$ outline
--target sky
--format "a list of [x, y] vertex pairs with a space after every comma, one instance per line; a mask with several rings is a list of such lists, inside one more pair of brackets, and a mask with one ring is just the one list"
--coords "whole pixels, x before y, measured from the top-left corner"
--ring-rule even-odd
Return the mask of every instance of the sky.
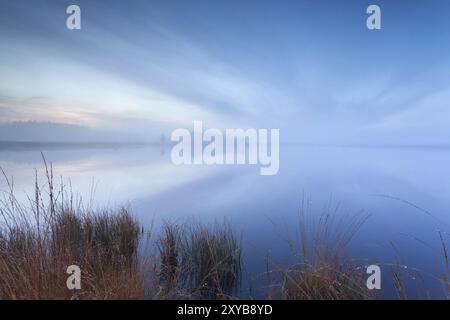
[[[128, 1], [0, 0], [0, 123], [19, 121], [55, 122], [109, 132], [119, 132], [133, 139], [150, 141], [177, 128], [192, 128], [194, 120], [202, 120], [205, 127], [228, 128], [280, 128], [280, 141], [305, 143], [382, 144], [448, 144], [450, 135], [450, 2], [445, 0], [421, 1], [379, 0], [365, 1], [307, 0], [285, 1]], [[75, 3], [81, 7], [81, 30], [67, 30], [66, 25], [66, 7]], [[366, 9], [371, 3], [381, 7], [381, 30], [368, 30], [366, 26]]]

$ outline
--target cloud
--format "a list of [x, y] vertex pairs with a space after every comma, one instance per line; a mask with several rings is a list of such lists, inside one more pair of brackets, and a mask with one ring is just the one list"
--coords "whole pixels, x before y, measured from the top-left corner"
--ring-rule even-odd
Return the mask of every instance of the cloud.
[[[304, 32], [305, 22], [313, 31], [313, 16], [307, 21], [299, 21], [296, 15], [286, 11], [274, 12], [270, 21], [263, 19], [260, 12], [246, 11], [239, 12], [223, 11], [208, 3], [209, 16], [202, 16], [202, 10], [194, 10], [187, 15], [178, 5], [173, 8], [162, 3], [140, 2], [123, 15], [124, 2], [82, 2], [81, 6], [88, 15], [80, 32], [70, 32], [63, 27], [66, 16], [60, 5], [48, 2], [41, 5], [8, 4], [1, 13], [0, 27], [11, 32], [2, 33], [2, 50], [0, 54], [0, 120], [33, 120], [61, 122], [124, 132], [140, 132], [146, 136], [159, 130], [163, 133], [174, 127], [191, 127], [193, 120], [202, 120], [209, 127], [260, 127], [281, 129], [281, 139], [308, 141], [346, 139], [362, 132], [375, 134], [429, 125], [440, 125], [450, 119], [445, 107], [446, 95], [437, 94], [448, 86], [446, 54], [436, 54], [435, 49], [418, 47], [411, 53], [414, 43], [396, 42], [387, 30], [373, 38], [357, 30], [341, 35], [342, 29], [332, 27], [339, 22], [320, 20], [325, 25], [313, 32], [313, 37]], [[439, 39], [429, 38], [428, 45], [437, 45]], [[335, 39], [345, 40], [345, 47]], [[427, 62], [428, 56], [437, 58]], [[313, 10], [312, 15], [320, 13]]]

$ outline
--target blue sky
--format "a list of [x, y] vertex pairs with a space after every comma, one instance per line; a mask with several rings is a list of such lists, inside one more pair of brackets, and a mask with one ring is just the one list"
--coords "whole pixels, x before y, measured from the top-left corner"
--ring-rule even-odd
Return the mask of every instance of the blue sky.
[[[280, 128], [281, 140], [288, 141], [330, 143], [375, 143], [446, 144], [450, 135], [450, 1], [312, 1], [10, 1], [0, 0], [0, 121], [32, 120], [70, 123], [105, 130], [115, 130], [150, 138], [178, 127], [192, 127], [193, 120], [203, 120], [207, 127], [231, 128], [238, 127]], [[81, 6], [82, 30], [67, 31], [65, 9], [70, 3]], [[381, 6], [382, 30], [371, 31], [366, 28], [366, 8], [370, 3]]]

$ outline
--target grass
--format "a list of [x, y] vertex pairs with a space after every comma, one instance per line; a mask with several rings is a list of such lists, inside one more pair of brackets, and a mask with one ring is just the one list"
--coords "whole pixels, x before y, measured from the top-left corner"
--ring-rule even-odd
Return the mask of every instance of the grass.
[[[2, 171], [7, 188], [0, 200], [0, 293], [0, 299], [192, 299], [226, 299], [231, 297], [236, 287], [240, 274], [240, 247], [230, 227], [217, 225], [209, 226], [198, 224], [189, 228], [172, 224], [166, 224], [156, 242], [157, 253], [143, 250], [150, 235], [127, 209], [95, 211], [85, 207], [61, 186], [55, 189], [52, 168], [45, 163], [46, 183], [44, 188], [39, 187], [36, 178], [34, 198], [29, 198], [29, 205], [23, 205], [14, 197], [14, 182]], [[82, 290], [68, 291], [66, 284], [67, 277], [66, 270], [69, 265], [78, 265], [82, 272]]]
[[[127, 208], [122, 207], [115, 210], [93, 210], [87, 207], [61, 184], [55, 187], [52, 166], [44, 162], [46, 183], [40, 188], [36, 174], [35, 192], [25, 204], [18, 201], [14, 195], [14, 181], [1, 171], [7, 188], [1, 192], [0, 204], [0, 299], [235, 299], [239, 294], [241, 275], [242, 246], [235, 233], [227, 223], [204, 224], [193, 222], [185, 224], [164, 223], [153, 242], [153, 233], [143, 227]], [[290, 244], [296, 263], [276, 270], [280, 276], [274, 286], [278, 290], [276, 296], [284, 299], [321, 300], [374, 299], [379, 297], [367, 289], [365, 269], [346, 257], [347, 247], [368, 217], [364, 215], [342, 216], [329, 208], [317, 219], [312, 219], [304, 205], [299, 218], [298, 245]], [[441, 246], [440, 250], [444, 263], [444, 271], [440, 278], [448, 299], [450, 273], [448, 253], [444, 237], [449, 234], [440, 234]], [[82, 290], [68, 290], [66, 285], [67, 275], [66, 270], [69, 265], [78, 265], [82, 273]], [[400, 271], [392, 271], [392, 281], [400, 299], [407, 299], [407, 290]]]
[[182, 260], [185, 278], [193, 295], [198, 298], [217, 299], [227, 299], [232, 297], [234, 290], [238, 285], [240, 274], [241, 249], [239, 244], [231, 229], [227, 225], [220, 227], [217, 223], [213, 226], [196, 225], [190, 228], [185, 235], [182, 245]]
[[231, 299], [237, 288], [240, 277], [241, 249], [232, 230], [227, 224], [220, 226], [218, 224], [210, 225], [193, 224], [186, 226], [166, 223], [163, 227], [163, 231], [157, 243], [160, 259], [159, 278], [161, 297], [175, 299]]
[[300, 248], [296, 249], [291, 243], [293, 254], [297, 257], [298, 263], [282, 271], [282, 293], [285, 299], [304, 300], [352, 300], [373, 299], [374, 295], [366, 286], [366, 280], [360, 268], [349, 261], [345, 256], [345, 252], [348, 245], [368, 217], [367, 215], [344, 216], [337, 220], [336, 210], [332, 213], [329, 207], [316, 221], [308, 220], [309, 216], [305, 213], [308, 209], [303, 205], [299, 220], [299, 236]]
[[450, 267], [449, 254], [441, 231], [439, 234], [441, 246], [441, 253], [442, 259], [444, 263], [444, 270], [445, 270], [440, 278], [442, 282], [444, 289], [446, 293], [446, 298], [450, 300]]
[[[53, 188], [51, 169], [47, 173], [48, 182], [46, 193], [36, 185], [35, 196], [28, 207], [23, 207], [14, 197], [13, 182], [5, 178], [10, 189], [4, 196], [1, 202], [0, 214], [3, 221], [0, 235], [0, 299], [136, 299], [144, 296], [144, 291], [137, 248], [142, 234], [138, 223], [124, 207], [116, 211], [92, 212], [73, 206], [73, 201], [63, 201], [62, 191], [57, 194]], [[83, 283], [82, 289], [71, 293], [66, 286], [66, 280], [68, 276], [65, 272], [69, 265], [77, 265], [82, 269]]]
[[180, 260], [181, 250], [182, 230], [178, 225], [164, 224], [162, 234], [157, 242], [157, 245], [160, 257], [159, 279], [160, 297], [171, 298], [175, 298], [179, 293], [179, 284], [181, 264]]

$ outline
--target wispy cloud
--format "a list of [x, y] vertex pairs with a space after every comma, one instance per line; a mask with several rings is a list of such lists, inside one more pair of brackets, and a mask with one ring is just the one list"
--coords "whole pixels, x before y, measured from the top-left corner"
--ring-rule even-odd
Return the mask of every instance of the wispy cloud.
[[[426, 133], [411, 128], [438, 125], [450, 120], [450, 114], [446, 111], [447, 89], [450, 85], [448, 71], [449, 47], [440, 40], [447, 32], [443, 26], [449, 23], [439, 9], [427, 12], [429, 25], [440, 29], [431, 36], [427, 30], [417, 29], [414, 38], [427, 40], [427, 47], [422, 46], [406, 32], [401, 20], [387, 20], [385, 29], [374, 35], [360, 26], [359, 5], [345, 6], [346, 11], [339, 11], [339, 20], [327, 19], [329, 14], [311, 5], [308, 12], [293, 10], [296, 5], [303, 7], [305, 3], [291, 4], [282, 10], [277, 4], [264, 4], [264, 13], [242, 4], [237, 11], [222, 8], [216, 3], [195, 5], [187, 12], [181, 3], [168, 4], [139, 1], [124, 14], [124, 2], [97, 3], [81, 1], [84, 26], [79, 33], [65, 30], [65, 12], [63, 3], [48, 1], [39, 6], [22, 2], [2, 4], [0, 24], [2, 47], [0, 54], [0, 120], [40, 120], [80, 124], [100, 128], [138, 132], [147, 135], [179, 126], [191, 126], [194, 119], [201, 119], [207, 126], [226, 127], [240, 127], [253, 126], [282, 128], [282, 138], [295, 141], [318, 141], [338, 139], [358, 139], [361, 132], [366, 134], [359, 139], [378, 139], [382, 130], [388, 138], [390, 132], [407, 128], [411, 140]], [[401, 9], [396, 4], [388, 3], [382, 6], [390, 12]], [[331, 13], [339, 4], [328, 3]], [[441, 9], [450, 5], [440, 2]]]

